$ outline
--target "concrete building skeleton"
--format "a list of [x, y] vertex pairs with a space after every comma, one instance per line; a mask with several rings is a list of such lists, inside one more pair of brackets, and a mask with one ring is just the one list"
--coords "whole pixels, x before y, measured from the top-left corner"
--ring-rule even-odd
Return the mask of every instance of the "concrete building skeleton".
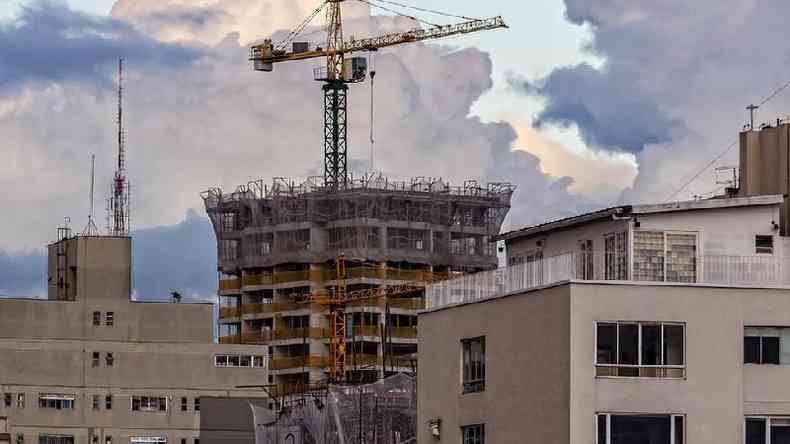
[[209, 303], [158, 303], [131, 300], [131, 237], [70, 236], [68, 231], [60, 231], [58, 241], [48, 247], [48, 299], [0, 299], [0, 444], [70, 444], [79, 443], [102, 444], [197, 444], [200, 436], [200, 399], [207, 396], [259, 398], [264, 405], [268, 399], [263, 391], [236, 387], [260, 384], [268, 377], [266, 348], [258, 346], [214, 344], [213, 305]]
[[[345, 188], [333, 191], [324, 187], [320, 179], [312, 179], [300, 184], [277, 178], [270, 187], [255, 181], [227, 194], [216, 188], [203, 194], [206, 210], [213, 223], [218, 243], [221, 342], [270, 345], [272, 383], [282, 387], [327, 380], [325, 372], [329, 363], [329, 321], [323, 308], [300, 303], [300, 296], [330, 290], [337, 284], [336, 259], [341, 254], [347, 261], [346, 282], [350, 291], [406, 281], [424, 283], [438, 274], [459, 271], [474, 272], [498, 267], [497, 250], [490, 238], [498, 233], [508, 212], [514, 187], [504, 182], [482, 186], [473, 180], [454, 188], [441, 180], [420, 178], [407, 182], [392, 182], [382, 176], [372, 175], [350, 180]], [[361, 301], [348, 310], [349, 348], [347, 363], [349, 379], [367, 382], [398, 371], [415, 371], [417, 346], [416, 313], [425, 306], [422, 294], [408, 298]]]

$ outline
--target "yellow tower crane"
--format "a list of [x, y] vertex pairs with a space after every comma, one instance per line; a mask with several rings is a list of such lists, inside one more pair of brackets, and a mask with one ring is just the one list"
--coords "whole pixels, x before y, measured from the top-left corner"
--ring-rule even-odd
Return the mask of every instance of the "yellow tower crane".
[[[313, 71], [315, 80], [323, 83], [324, 101], [324, 180], [326, 188], [331, 191], [345, 188], [348, 179], [347, 166], [347, 98], [348, 84], [363, 82], [367, 76], [367, 60], [363, 57], [345, 58], [349, 54], [366, 51], [376, 51], [382, 48], [409, 43], [425, 41], [507, 27], [502, 17], [479, 19], [459, 16], [408, 5], [399, 1], [385, 0], [354, 0], [370, 6], [410, 18], [422, 23], [427, 26], [408, 31], [383, 35], [369, 38], [344, 40], [341, 6], [343, 2], [353, 0], [325, 0], [282, 41], [275, 45], [270, 38], [260, 44], [251, 47], [250, 59], [256, 71], [272, 72], [275, 63], [320, 58], [326, 58], [326, 65]], [[308, 43], [295, 41], [323, 10], [326, 14], [326, 45], [312, 46]], [[395, 7], [407, 8], [424, 12], [463, 19], [462, 22], [446, 25], [437, 25], [397, 11]]]

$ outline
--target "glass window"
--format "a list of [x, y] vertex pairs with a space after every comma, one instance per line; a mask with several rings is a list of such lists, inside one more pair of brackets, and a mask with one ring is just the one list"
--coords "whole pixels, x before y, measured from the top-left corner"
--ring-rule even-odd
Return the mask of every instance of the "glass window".
[[750, 417], [745, 419], [745, 444], [782, 444], [790, 442], [790, 417]]
[[252, 357], [248, 355], [243, 355], [239, 357], [240, 361], [240, 367], [251, 367], [252, 363]]
[[114, 324], [114, 312], [107, 312], [105, 318], [106, 322], [106, 326], [113, 326]]
[[162, 411], [167, 411], [167, 401], [166, 397], [142, 396], [132, 396], [132, 411], [141, 411], [145, 412]]
[[601, 322], [597, 324], [596, 375], [600, 377], [640, 377], [681, 378], [685, 375], [684, 362], [684, 325], [655, 322]]
[[93, 410], [99, 410], [100, 408], [100, 396], [98, 395], [93, 395], [92, 398], [92, 406]]
[[639, 415], [617, 414], [598, 414], [597, 419], [597, 444], [684, 444], [684, 417], [680, 415]]
[[93, 352], [92, 355], [92, 367], [99, 367], [100, 363], [100, 353], [98, 352]]
[[790, 328], [782, 327], [746, 327], [744, 335], [744, 364], [759, 364], [790, 365]]
[[262, 356], [255, 356], [253, 362], [253, 367], [261, 368], [264, 367], [264, 357]]
[[181, 411], [187, 411], [188, 409], [188, 401], [187, 397], [182, 397], [181, 400]]
[[73, 436], [55, 435], [39, 435], [39, 444], [74, 444], [74, 440]]
[[[58, 410], [65, 409], [74, 409], [75, 395], [71, 394], [66, 395], [64, 394], [39, 394], [39, 407], [46, 409], [54, 409]], [[24, 399], [22, 399], [22, 403], [24, 403]]]
[[111, 410], [112, 408], [113, 403], [113, 399], [112, 395], [108, 395], [106, 396], [105, 397], [105, 407], [107, 410]]
[[485, 337], [462, 340], [463, 368], [463, 393], [479, 392], [485, 390]]
[[642, 281], [697, 282], [697, 233], [675, 233], [659, 231], [634, 231], [634, 280]]
[[464, 426], [462, 429], [463, 444], [485, 444], [485, 424], [475, 424], [477, 425]]
[[628, 280], [628, 231], [608, 234], [605, 238], [605, 280]]
[[197, 396], [194, 400], [194, 410], [195, 412], [199, 412], [200, 410], [200, 398], [198, 397]]
[[215, 366], [222, 367], [228, 366], [227, 365], [228, 361], [228, 357], [225, 355], [216, 355], [215, 358]]
[[774, 250], [773, 243], [773, 235], [757, 235], [755, 238], [755, 250], [756, 254], [773, 254]]
[[17, 395], [17, 408], [23, 409], [25, 406], [25, 395], [24, 393], [20, 393], [18, 394]]
[[101, 312], [97, 311], [94, 311], [93, 314], [93, 325], [95, 326], [99, 326], [101, 323]]
[[108, 352], [106, 355], [106, 366], [110, 367], [114, 366], [114, 356], [112, 352]]

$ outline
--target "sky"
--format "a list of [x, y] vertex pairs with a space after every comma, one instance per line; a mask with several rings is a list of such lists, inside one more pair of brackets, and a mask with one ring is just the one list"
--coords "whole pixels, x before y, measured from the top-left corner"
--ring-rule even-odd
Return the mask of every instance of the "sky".
[[[438, 42], [387, 49], [376, 55], [375, 118], [375, 169], [397, 178], [435, 175], [456, 183], [473, 177], [482, 181], [509, 181], [519, 186], [505, 228], [513, 228], [619, 203], [661, 202], [715, 194], [720, 189], [714, 167], [736, 164], [737, 149], [728, 149], [746, 120], [745, 105], [762, 101], [786, 82], [790, 50], [782, 39], [790, 10], [777, 0], [572, 0], [468, 2], [420, 0], [419, 7], [475, 17], [502, 15], [511, 28]], [[115, 66], [119, 55], [127, 60], [126, 119], [135, 237], [135, 274], [136, 292], [143, 297], [166, 297], [170, 290], [200, 298], [212, 294], [216, 262], [213, 234], [198, 193], [216, 185], [227, 191], [250, 180], [283, 176], [302, 178], [320, 173], [321, 98], [309, 74], [310, 63], [279, 65], [272, 74], [253, 73], [246, 60], [248, 44], [274, 33], [275, 41], [316, 7], [318, 0], [0, 0], [0, 61], [0, 90], [0, 147], [7, 161], [0, 165], [0, 187], [15, 191], [0, 195], [0, 205], [14, 210], [0, 220], [0, 295], [40, 294], [44, 278], [42, 246], [53, 237], [56, 225], [69, 215], [76, 229], [86, 223], [89, 157], [96, 153], [98, 190], [109, 187], [114, 154]], [[352, 87], [350, 123], [351, 166], [357, 173], [368, 170], [370, 84]], [[351, 0], [343, 4], [347, 33], [359, 36], [410, 29], [417, 23]], [[761, 123], [790, 115], [787, 91], [781, 91], [757, 112]], [[447, 18], [420, 13], [421, 17], [447, 24]], [[174, 251], [190, 258], [180, 261]]]

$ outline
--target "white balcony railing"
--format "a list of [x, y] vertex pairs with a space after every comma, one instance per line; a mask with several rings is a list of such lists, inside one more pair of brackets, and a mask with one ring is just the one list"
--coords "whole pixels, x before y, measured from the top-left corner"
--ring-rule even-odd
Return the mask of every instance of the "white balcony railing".
[[430, 310], [447, 306], [493, 298], [568, 280], [665, 282], [676, 283], [697, 283], [725, 285], [790, 286], [790, 258], [777, 258], [773, 256], [736, 256], [710, 255], [687, 258], [656, 257], [643, 260], [635, 260], [631, 265], [626, 258], [602, 253], [568, 253], [531, 262], [479, 273], [428, 285], [426, 289], [426, 308]]

